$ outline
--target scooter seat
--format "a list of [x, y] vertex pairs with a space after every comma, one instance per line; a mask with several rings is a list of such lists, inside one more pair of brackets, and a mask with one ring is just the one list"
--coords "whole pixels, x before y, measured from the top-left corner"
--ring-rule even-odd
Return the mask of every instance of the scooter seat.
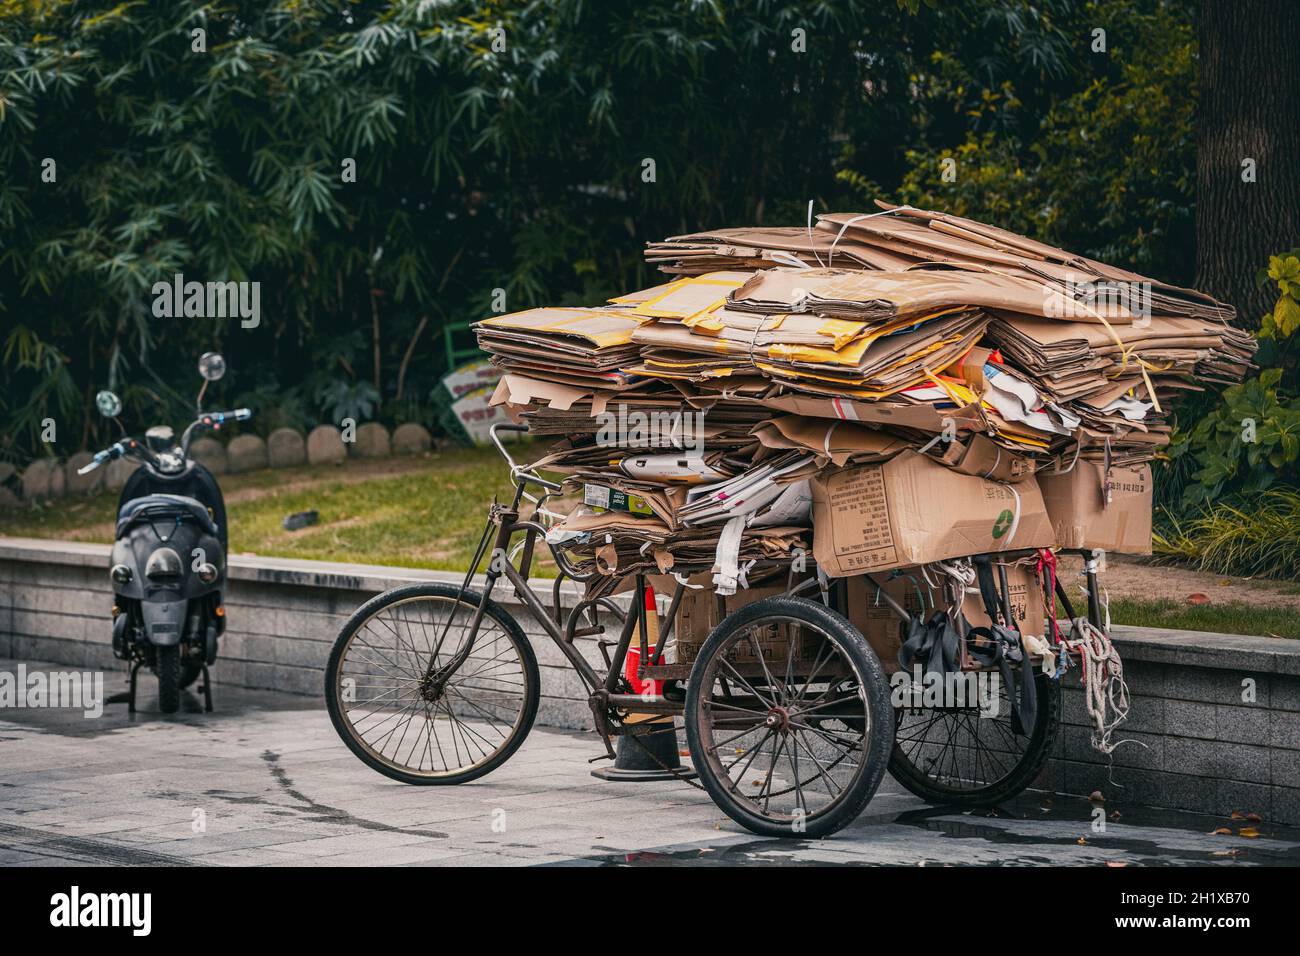
[[122, 506], [119, 512], [115, 534], [119, 539], [132, 525], [149, 520], [155, 520], [163, 514], [171, 512], [181, 516], [183, 520], [192, 520], [210, 535], [218, 535], [217, 527], [205, 506], [194, 498], [168, 494], [152, 494], [133, 499]]

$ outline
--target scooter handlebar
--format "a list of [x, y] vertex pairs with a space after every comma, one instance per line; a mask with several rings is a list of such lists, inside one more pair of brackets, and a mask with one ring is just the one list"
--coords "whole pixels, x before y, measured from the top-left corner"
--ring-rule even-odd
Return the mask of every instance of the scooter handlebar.
[[205, 427], [218, 427], [230, 421], [246, 421], [252, 418], [252, 411], [248, 407], [225, 411], [220, 411], [204, 413], [197, 422]]
[[127, 450], [120, 441], [108, 448], [96, 453], [88, 464], [78, 469], [77, 474], [82, 475], [89, 473], [109, 461], [123, 456]]

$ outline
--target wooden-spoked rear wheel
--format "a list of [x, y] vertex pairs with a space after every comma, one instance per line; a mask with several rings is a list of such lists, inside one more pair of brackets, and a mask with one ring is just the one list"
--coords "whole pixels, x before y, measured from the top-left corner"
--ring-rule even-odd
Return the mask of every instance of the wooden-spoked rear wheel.
[[874, 794], [884, 773], [894, 732], [885, 673], [861, 634], [839, 614], [813, 601], [782, 596], [759, 600], [726, 617], [705, 642], [693, 667], [686, 698], [684, 720], [689, 749], [700, 780], [718, 807], [747, 829], [765, 836], [813, 838], [832, 834], [855, 820]]

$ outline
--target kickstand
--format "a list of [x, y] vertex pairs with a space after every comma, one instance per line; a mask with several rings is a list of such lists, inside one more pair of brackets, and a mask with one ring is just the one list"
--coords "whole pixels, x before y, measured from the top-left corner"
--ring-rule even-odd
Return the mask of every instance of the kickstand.
[[212, 712], [213, 708], [210, 676], [206, 663], [202, 665], [201, 673], [203, 682], [201, 689], [203, 693], [205, 702], [205, 712]]

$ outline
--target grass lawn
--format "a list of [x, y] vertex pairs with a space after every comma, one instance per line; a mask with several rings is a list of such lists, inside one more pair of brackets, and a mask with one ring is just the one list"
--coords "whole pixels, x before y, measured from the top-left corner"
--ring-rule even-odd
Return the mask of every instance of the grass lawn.
[[[463, 570], [472, 556], [494, 494], [508, 502], [512, 491], [505, 463], [494, 449], [446, 450], [427, 458], [351, 461], [341, 466], [270, 470], [219, 478], [229, 512], [231, 553], [377, 564], [446, 570]], [[66, 499], [42, 507], [0, 511], [0, 535], [112, 542], [117, 492], [80, 500]], [[280, 523], [287, 514], [314, 509], [319, 512], [318, 524], [293, 532], [285, 531]], [[541, 565], [536, 573], [554, 575], [554, 567]]]
[[1126, 599], [1111, 599], [1110, 610], [1113, 623], [1143, 626], [1300, 639], [1300, 617], [1292, 608], [1252, 606], [1238, 603], [1195, 605], [1167, 599], [1149, 601]]
[[[343, 466], [276, 470], [221, 477], [229, 515], [233, 553], [463, 571], [478, 541], [492, 496], [508, 500], [511, 492], [507, 468], [494, 449], [446, 450], [424, 458], [349, 462]], [[1300, 616], [1293, 608], [1220, 601], [1199, 606], [1155, 594], [1152, 599], [1111, 598], [1112, 621], [1121, 624], [1300, 638]], [[117, 497], [115, 492], [84, 499], [66, 499], [40, 507], [0, 511], [0, 534], [18, 537], [57, 538], [108, 543], [112, 540]], [[319, 524], [294, 532], [285, 531], [280, 524], [286, 514], [314, 509], [319, 512]], [[538, 577], [554, 576], [555, 566], [540, 548], [534, 571]]]

